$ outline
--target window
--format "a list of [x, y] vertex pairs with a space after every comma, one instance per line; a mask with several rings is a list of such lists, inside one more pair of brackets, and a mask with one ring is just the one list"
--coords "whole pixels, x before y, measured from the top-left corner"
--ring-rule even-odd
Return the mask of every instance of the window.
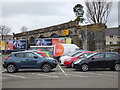
[[113, 44], [113, 42], [110, 42], [110, 44]]
[[116, 43], [119, 44], [120, 44], [120, 40], [119, 42]]
[[94, 60], [100, 60], [104, 58], [104, 54], [97, 54], [93, 56]]
[[25, 53], [18, 53], [14, 55], [16, 56], [14, 57], [25, 57]]
[[110, 38], [113, 38], [113, 36], [110, 36]]
[[31, 53], [26, 53], [26, 57], [30, 58], [34, 58], [35, 54]]
[[43, 55], [40, 53], [36, 53], [39, 54], [41, 56]]
[[92, 53], [86, 53], [80, 56], [81, 57], [86, 57], [91, 54], [94, 54]]
[[109, 60], [116, 58], [116, 54], [108, 53], [106, 55], [105, 53], [105, 58]]

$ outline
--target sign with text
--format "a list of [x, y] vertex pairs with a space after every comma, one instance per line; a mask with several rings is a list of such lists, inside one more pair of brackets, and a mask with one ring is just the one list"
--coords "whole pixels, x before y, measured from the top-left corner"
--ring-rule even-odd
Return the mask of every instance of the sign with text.
[[63, 30], [63, 35], [69, 35], [69, 30]]
[[1, 50], [5, 50], [5, 41], [1, 41]]
[[36, 46], [52, 46], [52, 39], [38, 39], [36, 42]]
[[[14, 41], [13, 42], [13, 49], [26, 49], [26, 44], [27, 46], [26, 42], [27, 44], [26, 40], [16, 40]], [[11, 45], [12, 47], [12, 44]]]

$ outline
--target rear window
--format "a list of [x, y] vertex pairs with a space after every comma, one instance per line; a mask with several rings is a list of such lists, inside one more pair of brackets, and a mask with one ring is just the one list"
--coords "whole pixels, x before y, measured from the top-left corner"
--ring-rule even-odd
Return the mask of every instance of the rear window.
[[23, 53], [17, 53], [13, 55], [16, 57], [25, 57], [25, 54]]
[[41, 56], [43, 55], [40, 53], [36, 53], [39, 54]]

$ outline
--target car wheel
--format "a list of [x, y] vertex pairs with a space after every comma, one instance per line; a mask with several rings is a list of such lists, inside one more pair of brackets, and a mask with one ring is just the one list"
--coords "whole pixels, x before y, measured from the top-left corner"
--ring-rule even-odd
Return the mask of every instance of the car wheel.
[[115, 69], [116, 71], [120, 71], [120, 64], [115, 64]]
[[89, 68], [87, 64], [83, 64], [81, 67], [81, 70], [85, 72], [88, 71]]
[[42, 69], [42, 71], [47, 72], [49, 72], [51, 69], [51, 65], [46, 63], [47, 64], [43, 64]]
[[16, 66], [13, 64], [9, 64], [7, 67], [7, 72], [9, 73], [13, 73], [17, 71], [18, 70]]

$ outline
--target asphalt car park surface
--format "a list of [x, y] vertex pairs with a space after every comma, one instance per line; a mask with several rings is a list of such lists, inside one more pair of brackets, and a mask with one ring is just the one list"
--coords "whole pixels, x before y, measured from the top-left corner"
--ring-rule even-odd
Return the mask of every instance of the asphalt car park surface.
[[[49, 73], [45, 73], [38, 69], [34, 69], [30, 70], [31, 69], [20, 70], [16, 73], [7, 73], [5, 69], [4, 70], [1, 65], [0, 69], [2, 70], [2, 87], [5, 88], [118, 88], [118, 73], [117, 71], [103, 70], [91, 70], [87, 72], [78, 71], [73, 68], [66, 68], [68, 67], [58, 65], [57, 67], [50, 72]], [[3, 58], [4, 60], [4, 57]]]

